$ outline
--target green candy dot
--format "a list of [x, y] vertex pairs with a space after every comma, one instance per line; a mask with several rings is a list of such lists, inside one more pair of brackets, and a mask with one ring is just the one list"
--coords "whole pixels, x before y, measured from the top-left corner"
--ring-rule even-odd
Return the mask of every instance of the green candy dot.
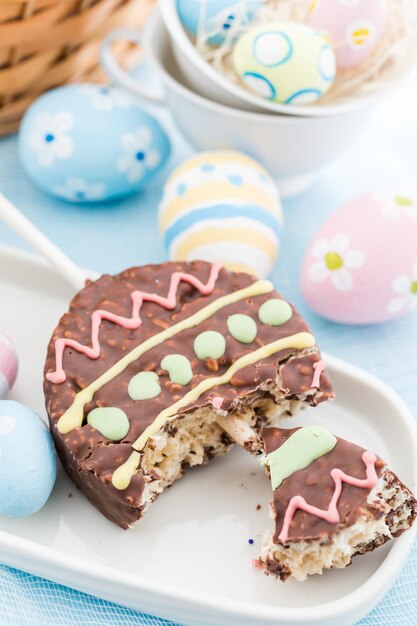
[[243, 314], [235, 314], [228, 317], [227, 322], [227, 327], [231, 336], [241, 343], [248, 344], [253, 342], [257, 334], [257, 327], [255, 321], [250, 316]]
[[161, 391], [161, 388], [159, 384], [159, 377], [155, 372], [149, 371], [144, 371], [133, 376], [128, 385], [128, 394], [132, 400], [145, 400], [153, 398], [159, 395]]
[[325, 261], [326, 265], [329, 270], [334, 271], [338, 270], [342, 268], [344, 264], [344, 262], [342, 258], [338, 253], [332, 252], [328, 252], [325, 256]]
[[399, 195], [398, 194], [395, 198], [395, 201], [397, 205], [402, 206], [412, 206], [413, 203], [411, 199], [407, 197]]
[[219, 359], [225, 353], [226, 347], [226, 341], [222, 334], [216, 331], [206, 331], [199, 334], [194, 341], [194, 352], [201, 361], [207, 358]]
[[277, 299], [272, 299], [263, 303], [259, 308], [258, 315], [261, 322], [268, 325], [278, 326], [288, 321], [292, 316], [292, 310], [289, 304], [285, 300]]
[[163, 358], [161, 362], [161, 368], [167, 371], [172, 382], [181, 385], [187, 385], [194, 378], [190, 361], [185, 356], [178, 354], [172, 354], [174, 355], [169, 355]]
[[416, 295], [417, 293], [417, 281], [415, 281], [411, 283], [410, 290], [413, 295]]
[[130, 426], [128, 418], [125, 412], [119, 408], [115, 407], [97, 407], [90, 412], [87, 417], [87, 423], [109, 440], [114, 441], [120, 441], [126, 436], [129, 430]]

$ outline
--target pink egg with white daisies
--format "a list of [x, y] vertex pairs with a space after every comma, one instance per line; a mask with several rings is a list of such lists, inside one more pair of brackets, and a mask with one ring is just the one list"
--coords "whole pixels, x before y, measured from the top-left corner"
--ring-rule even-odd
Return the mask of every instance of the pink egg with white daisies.
[[323, 225], [309, 246], [303, 262], [301, 277], [301, 291], [309, 306], [318, 314], [332, 321], [350, 324], [369, 324], [383, 322], [400, 317], [414, 311], [417, 315], [417, 194], [401, 190], [385, 190], [366, 194], [352, 200], [334, 212]]
[[386, 9], [384, 0], [313, 0], [307, 20], [309, 25], [326, 32], [330, 39], [336, 55], [338, 69], [350, 69], [364, 62], [370, 55], [383, 35]]
[[6, 397], [10, 391], [16, 379], [18, 368], [18, 360], [16, 350], [10, 339], [0, 332], [0, 399]]

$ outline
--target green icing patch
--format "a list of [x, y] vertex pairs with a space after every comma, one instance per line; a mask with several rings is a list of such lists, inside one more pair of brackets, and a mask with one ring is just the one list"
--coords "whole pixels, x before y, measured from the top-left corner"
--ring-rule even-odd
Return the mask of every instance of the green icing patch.
[[411, 293], [414, 295], [416, 295], [417, 293], [417, 281], [413, 281], [411, 284], [410, 289]]
[[172, 354], [163, 358], [161, 362], [161, 368], [167, 371], [172, 382], [181, 385], [187, 385], [194, 378], [190, 361], [185, 356], [178, 354]]
[[257, 327], [255, 321], [250, 316], [243, 314], [235, 314], [228, 317], [227, 322], [227, 327], [231, 336], [241, 343], [248, 344], [253, 342], [257, 334]]
[[270, 467], [272, 486], [274, 490], [280, 486], [284, 479], [290, 476], [294, 473], [309, 466], [313, 461], [329, 452], [335, 447], [337, 440], [335, 436], [322, 426], [306, 426], [296, 431], [277, 449], [262, 458], [261, 462]]
[[120, 441], [126, 436], [129, 430], [130, 426], [128, 418], [126, 414], [122, 409], [115, 407], [97, 407], [90, 412], [87, 417], [87, 423], [109, 440], [114, 441]]
[[149, 371], [143, 371], [132, 377], [128, 385], [128, 393], [131, 399], [135, 401], [138, 400], [144, 400], [151, 399], [159, 395], [161, 391], [161, 388], [159, 382], [159, 377], [155, 372]]
[[263, 303], [259, 308], [258, 315], [261, 322], [268, 325], [277, 326], [286, 323], [292, 316], [292, 310], [290, 305], [285, 300], [279, 299], [272, 299]]
[[195, 353], [200, 360], [203, 360], [207, 358], [218, 359], [225, 353], [226, 347], [226, 340], [222, 334], [216, 331], [206, 331], [201, 333], [195, 338], [194, 345], [194, 349]]

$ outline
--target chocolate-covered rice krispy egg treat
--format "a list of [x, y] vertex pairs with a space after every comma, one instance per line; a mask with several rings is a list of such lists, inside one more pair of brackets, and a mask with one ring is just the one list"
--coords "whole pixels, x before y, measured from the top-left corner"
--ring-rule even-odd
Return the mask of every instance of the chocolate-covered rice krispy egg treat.
[[410, 528], [417, 514], [417, 502], [410, 491], [377, 455], [348, 441], [336, 437], [320, 425], [301, 428], [283, 430], [275, 427], [262, 428], [260, 434], [266, 454], [263, 460], [271, 479], [273, 490], [271, 514], [275, 521], [275, 532], [267, 531], [263, 537], [261, 558], [254, 564], [284, 581], [290, 577], [303, 582], [309, 575], [322, 573], [329, 568], [343, 568], [350, 564], [353, 556], [371, 551]]
[[332, 388], [326, 373], [321, 371], [320, 352], [308, 327], [295, 310], [274, 289], [270, 282], [227, 270], [218, 265], [196, 261], [135, 267], [114, 276], [106, 275], [88, 284], [72, 300], [69, 311], [62, 317], [50, 341], [46, 360], [44, 389], [53, 438], [63, 465], [74, 482], [105, 516], [123, 528], [131, 526], [166, 487], [182, 476], [186, 467], [207, 463], [212, 457], [228, 452], [234, 441], [241, 439], [250, 450], [252, 440], [248, 432], [258, 433], [261, 426], [275, 423], [304, 405], [315, 405], [332, 397]]

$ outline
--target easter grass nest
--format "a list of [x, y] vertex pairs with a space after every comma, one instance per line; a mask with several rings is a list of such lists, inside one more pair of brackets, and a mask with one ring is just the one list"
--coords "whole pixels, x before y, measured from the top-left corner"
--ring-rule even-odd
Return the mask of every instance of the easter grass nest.
[[[356, 96], [362, 96], [388, 89], [390, 84], [405, 75], [415, 61], [417, 48], [417, 21], [416, 0], [387, 0], [384, 32], [371, 54], [363, 63], [349, 70], [339, 70], [333, 85], [328, 92], [315, 103], [308, 106], [318, 106], [338, 103]], [[237, 2], [226, 9], [225, 16], [232, 11], [237, 15], [237, 26], [227, 34], [223, 43], [215, 48], [208, 43], [208, 39], [216, 35], [217, 31], [204, 31], [204, 6], [202, 6], [202, 13], [195, 43], [195, 47], [202, 57], [229, 80], [246, 88], [237, 75], [233, 67], [232, 54], [235, 40], [256, 25], [276, 21], [294, 21], [304, 23], [311, 7], [311, 0], [268, 0], [266, 6], [260, 9], [252, 21], [244, 19], [246, 12], [244, 3]]]

